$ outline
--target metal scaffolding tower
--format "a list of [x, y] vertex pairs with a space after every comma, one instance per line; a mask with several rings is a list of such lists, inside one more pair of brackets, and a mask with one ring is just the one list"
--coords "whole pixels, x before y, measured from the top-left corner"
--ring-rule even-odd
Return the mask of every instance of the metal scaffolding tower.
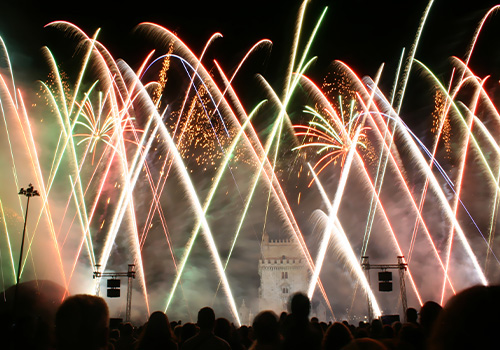
[[[128, 264], [128, 272], [100, 272], [100, 265], [95, 265], [95, 270], [93, 273], [93, 279], [97, 278], [108, 277], [110, 278], [127, 277], [127, 294], [126, 309], [125, 322], [130, 322], [131, 312], [132, 290], [132, 281], [135, 277], [135, 264]], [[99, 295], [99, 287], [97, 290], [97, 295]]]
[[[378, 269], [384, 271], [390, 269], [399, 269], [400, 293], [401, 301], [403, 309], [403, 316], [406, 322], [407, 300], [405, 280], [405, 274], [408, 265], [405, 261], [404, 256], [397, 256], [398, 264], [369, 264], [369, 256], [363, 256], [361, 261], [361, 265], [365, 272], [367, 276], [368, 281], [370, 284], [369, 271], [371, 269]], [[372, 306], [368, 298], [368, 316], [370, 323], [372, 319]]]

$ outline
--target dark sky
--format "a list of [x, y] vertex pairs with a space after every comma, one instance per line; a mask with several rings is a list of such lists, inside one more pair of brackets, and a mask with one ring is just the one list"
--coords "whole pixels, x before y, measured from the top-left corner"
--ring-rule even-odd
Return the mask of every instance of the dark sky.
[[[0, 15], [0, 33], [6, 42], [17, 70], [35, 67], [42, 70], [45, 62], [38, 49], [45, 44], [52, 49], [67, 42], [60, 34], [42, 27], [53, 20], [66, 20], [78, 25], [90, 35], [98, 28], [102, 28], [99, 38], [115, 57], [123, 58], [132, 65], [146, 56], [146, 38], [132, 29], [139, 23], [145, 21], [155, 22], [175, 31], [195, 52], [199, 52], [212, 33], [219, 31], [225, 36], [214, 45], [213, 54], [229, 71], [248, 48], [260, 39], [268, 38], [273, 41], [273, 53], [256, 68], [256, 72], [271, 75], [278, 73], [286, 66], [300, 1], [266, 1], [256, 0], [251, 2], [219, 1], [192, 2], [188, 1], [150, 1], [140, 2], [91, 1], [60, 5], [58, 1], [55, 6], [49, 1], [16, 1], [1, 8]], [[382, 62], [386, 62], [391, 76], [403, 47], [409, 48], [416, 32], [420, 18], [428, 1], [385, 0], [381, 1], [364, 0], [330, 1], [313, 1], [308, 5], [306, 34], [310, 32], [311, 25], [318, 19], [324, 6], [328, 6], [327, 14], [311, 53], [320, 57], [314, 69], [321, 75], [332, 60], [339, 59], [354, 67], [359, 74], [373, 76]], [[494, 1], [471, 1], [435, 0], [431, 11], [417, 57], [438, 69], [442, 69], [450, 55], [463, 55], [476, 25], [484, 13], [494, 5]], [[498, 45], [484, 44], [477, 49], [485, 53], [482, 57], [494, 57], [497, 61], [500, 56], [492, 53], [499, 50]], [[500, 26], [492, 20], [484, 38], [497, 36]], [[500, 66], [496, 61], [488, 66]], [[24, 58], [16, 62], [18, 56]]]

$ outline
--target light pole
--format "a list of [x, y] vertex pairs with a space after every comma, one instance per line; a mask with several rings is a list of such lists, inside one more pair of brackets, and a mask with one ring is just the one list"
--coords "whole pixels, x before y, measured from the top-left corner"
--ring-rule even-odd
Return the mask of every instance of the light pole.
[[18, 289], [20, 278], [22, 265], [23, 255], [23, 251], [25, 238], [27, 219], [28, 215], [29, 203], [31, 197], [35, 196], [39, 196], [39, 192], [32, 187], [34, 186], [30, 183], [27, 189], [21, 188], [19, 191], [18, 195], [25, 195], [27, 198], [27, 203], [25, 215], [23, 232], [22, 237], [19, 260], [17, 275], [16, 285], [15, 290], [14, 305], [16, 305], [18, 301]]

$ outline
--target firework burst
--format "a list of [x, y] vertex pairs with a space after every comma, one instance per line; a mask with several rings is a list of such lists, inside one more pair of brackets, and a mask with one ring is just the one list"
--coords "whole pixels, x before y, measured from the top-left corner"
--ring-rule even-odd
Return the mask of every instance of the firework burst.
[[[315, 149], [315, 153], [321, 157], [312, 168], [319, 174], [331, 163], [336, 164], [340, 161], [340, 165], [343, 166], [349, 150], [353, 146], [353, 138], [362, 119], [359, 112], [354, 112], [354, 100], [351, 104], [350, 112], [347, 116], [342, 112], [340, 118], [337, 113], [333, 113], [326, 109], [323, 110], [325, 115], [323, 115], [317, 110], [307, 106], [304, 113], [313, 116], [307, 125], [294, 125], [295, 135], [302, 139], [302, 144], [294, 148], [294, 150]], [[356, 142], [356, 145], [366, 149], [366, 135], [364, 131], [368, 130], [368, 127], [361, 127], [361, 132]], [[314, 180], [314, 178], [309, 185], [310, 186]], [[352, 117], [348, 116], [352, 113]]]

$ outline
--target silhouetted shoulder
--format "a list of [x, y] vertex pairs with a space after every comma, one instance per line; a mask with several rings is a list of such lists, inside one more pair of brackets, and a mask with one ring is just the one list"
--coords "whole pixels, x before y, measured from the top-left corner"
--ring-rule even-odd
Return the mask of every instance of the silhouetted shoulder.
[[231, 350], [230, 345], [224, 340], [216, 336], [212, 333], [205, 332], [201, 332], [193, 337], [187, 340], [182, 346], [182, 350]]
[[434, 350], [449, 349], [500, 349], [500, 343], [498, 332], [500, 325], [500, 286], [475, 286], [461, 292], [451, 298], [440, 313], [435, 323], [431, 337], [430, 345], [430, 349]]

